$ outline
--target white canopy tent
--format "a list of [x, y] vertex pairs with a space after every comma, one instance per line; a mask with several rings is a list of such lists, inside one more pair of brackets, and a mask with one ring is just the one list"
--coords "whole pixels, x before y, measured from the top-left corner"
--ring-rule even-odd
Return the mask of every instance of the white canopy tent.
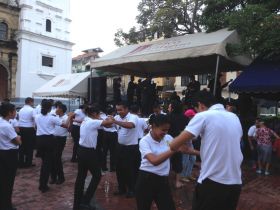
[[209, 73], [217, 71], [235, 71], [241, 69], [242, 67], [250, 64], [251, 59], [246, 56], [229, 57], [226, 51], [226, 47], [228, 43], [239, 43], [238, 35], [236, 31], [228, 31], [226, 28], [218, 31], [210, 33], [200, 33], [181, 36], [160, 40], [125, 46], [118, 49], [96, 60], [92, 63], [92, 67], [98, 70], [108, 71], [123, 74], [145, 77], [149, 76], [153, 77], [172, 76], [181, 76], [185, 75]]
[[89, 78], [91, 73], [89, 72], [83, 72], [85, 73], [66, 74], [62, 74], [55, 77], [44, 85], [35, 91], [33, 93], [33, 97], [60, 97], [64, 98], [85, 97], [87, 96], [88, 78]]

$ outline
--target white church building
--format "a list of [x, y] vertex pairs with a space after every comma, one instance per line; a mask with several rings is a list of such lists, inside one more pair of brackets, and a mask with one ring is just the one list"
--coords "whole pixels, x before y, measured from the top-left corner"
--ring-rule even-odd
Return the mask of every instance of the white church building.
[[24, 98], [32, 96], [32, 92], [39, 88], [55, 76], [60, 74], [71, 73], [71, 69], [72, 55], [71, 55], [73, 43], [70, 42], [70, 26], [71, 22], [70, 15], [70, 0], [20, 0], [20, 8], [21, 8], [19, 24], [19, 30], [17, 35], [18, 49], [18, 62], [16, 78], [16, 97]]

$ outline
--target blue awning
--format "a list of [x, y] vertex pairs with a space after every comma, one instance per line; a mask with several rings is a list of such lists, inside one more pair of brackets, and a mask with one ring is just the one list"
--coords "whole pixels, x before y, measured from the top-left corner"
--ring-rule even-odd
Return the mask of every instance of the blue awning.
[[241, 93], [258, 94], [256, 95], [263, 94], [274, 94], [279, 95], [280, 93], [280, 62], [274, 63], [276, 62], [266, 62], [262, 61], [262, 62], [258, 61], [260, 62], [255, 62], [251, 64], [251, 65], [244, 69], [243, 73], [242, 73], [230, 84], [229, 88], [230, 92]]

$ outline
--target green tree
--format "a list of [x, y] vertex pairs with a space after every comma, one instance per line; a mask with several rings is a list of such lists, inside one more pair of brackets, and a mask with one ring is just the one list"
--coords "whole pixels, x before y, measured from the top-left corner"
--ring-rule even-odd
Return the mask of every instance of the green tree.
[[203, 24], [208, 32], [215, 31], [227, 27], [230, 29], [236, 29], [240, 35], [241, 41], [241, 45], [227, 45], [229, 54], [249, 53], [253, 58], [258, 57], [265, 59], [280, 59], [280, 14], [279, 16], [280, 8], [280, 0], [205, 0], [205, 8], [201, 19]]
[[136, 18], [138, 27], [135, 26], [130, 29], [128, 33], [127, 33], [120, 29], [115, 33], [115, 37], [114, 41], [117, 46], [121, 46], [125, 44], [132, 44], [161, 37], [168, 38], [174, 36], [185, 34], [190, 34], [201, 31], [200, 23], [200, 19], [202, 12], [203, 0], [143, 0], [139, 3], [138, 8], [139, 14]]

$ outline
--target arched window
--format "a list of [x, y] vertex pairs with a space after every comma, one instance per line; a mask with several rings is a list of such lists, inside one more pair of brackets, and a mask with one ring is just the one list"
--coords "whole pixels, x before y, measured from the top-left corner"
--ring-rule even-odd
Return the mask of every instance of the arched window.
[[46, 30], [47, 32], [51, 32], [51, 20], [47, 19], [46, 22]]
[[0, 40], [7, 40], [8, 31], [8, 27], [6, 23], [2, 22], [0, 22]]

